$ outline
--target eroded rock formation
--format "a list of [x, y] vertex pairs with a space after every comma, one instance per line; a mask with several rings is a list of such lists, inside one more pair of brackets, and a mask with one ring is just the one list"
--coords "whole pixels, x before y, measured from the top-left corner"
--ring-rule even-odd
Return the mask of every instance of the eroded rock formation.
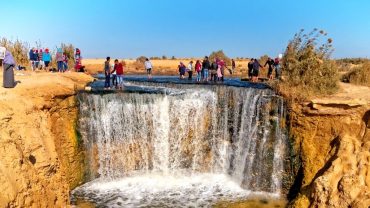
[[0, 207], [64, 207], [69, 205], [69, 191], [78, 184], [82, 177], [82, 170], [81, 153], [78, 148], [78, 136], [73, 128], [77, 117], [77, 109], [74, 97], [77, 88], [83, 87], [87, 83], [91, 81], [91, 77], [80, 74], [56, 75], [52, 74], [33, 74], [32, 77], [17, 77], [21, 82], [15, 89], [1, 89], [0, 106], [0, 184]]
[[301, 158], [300, 175], [297, 179], [296, 184], [301, 186], [301, 190], [299, 196], [290, 204], [294, 207], [368, 207], [370, 204], [370, 114], [370, 104], [369, 100], [333, 99], [317, 99], [305, 104], [294, 107], [291, 112], [291, 121], [292, 141]]

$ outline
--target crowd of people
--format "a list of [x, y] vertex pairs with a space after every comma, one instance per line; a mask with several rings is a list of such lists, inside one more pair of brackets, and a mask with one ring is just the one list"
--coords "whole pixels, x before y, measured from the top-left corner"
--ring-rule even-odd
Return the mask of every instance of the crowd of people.
[[[178, 66], [179, 76], [180, 79], [186, 79], [185, 75], [188, 73], [187, 80], [193, 80], [193, 72], [196, 76], [195, 80], [197, 83], [202, 82], [224, 82], [225, 70], [226, 68], [232, 75], [237, 67], [234, 59], [231, 60], [231, 69], [227, 67], [227, 65], [225, 61], [219, 58], [215, 58], [211, 61], [207, 55], [202, 61], [196, 60], [195, 65], [192, 60], [186, 65], [181, 61]], [[29, 58], [32, 70], [34, 71], [38, 69], [40, 70], [64, 72], [69, 70], [68, 64], [69, 58], [67, 54], [60, 48], [58, 48], [55, 57], [57, 65], [57, 69], [50, 69], [52, 57], [48, 48], [42, 49], [38, 49], [32, 48], [29, 52]], [[273, 59], [269, 57], [263, 67], [257, 59], [252, 58], [249, 62], [247, 68], [249, 80], [253, 82], [258, 82], [260, 69], [268, 66], [268, 79], [281, 79], [281, 74], [280, 59], [278, 58]], [[107, 57], [104, 64], [105, 82], [104, 88], [110, 90], [111, 86], [117, 89], [123, 89], [123, 73], [126, 66], [125, 62], [123, 60], [120, 62], [116, 59], [113, 64], [110, 64], [110, 57]], [[15, 61], [11, 53], [3, 47], [0, 47], [0, 57], [3, 61], [3, 80], [3, 86], [9, 88], [14, 87], [14, 78], [13, 69], [16, 65]], [[80, 49], [76, 48], [74, 56], [74, 69], [78, 72], [84, 72], [84, 67], [82, 64], [82, 58]], [[144, 63], [144, 65], [149, 80], [152, 79], [152, 75], [153, 65], [147, 57]], [[275, 77], [272, 75], [275, 69]]]
[[269, 80], [270, 80], [274, 79], [273, 72], [274, 68], [275, 70], [275, 78], [280, 80], [281, 74], [280, 59], [276, 57], [274, 61], [273, 59], [269, 57], [263, 67], [256, 58], [252, 58], [248, 64], [248, 75], [249, 79], [253, 82], [257, 82], [259, 77], [260, 68], [266, 67], [267, 64], [268, 66], [268, 73], [267, 75]]
[[[29, 58], [30, 64], [32, 71], [41, 70], [52, 71], [65, 72], [70, 70], [69, 67], [69, 60], [70, 58], [66, 52], [65, 51], [64, 53], [62, 48], [57, 48], [56, 54], [55, 55], [55, 59], [57, 64], [56, 67], [58, 68], [51, 68], [51, 66], [52, 56], [48, 48], [42, 49], [31, 48], [29, 52]], [[84, 67], [82, 64], [82, 60], [81, 53], [80, 49], [76, 48], [74, 56], [74, 69], [78, 72], [84, 72]]]
[[[225, 75], [225, 69], [227, 69], [232, 76], [236, 68], [236, 63], [234, 59], [231, 59], [231, 70], [227, 65], [225, 61], [219, 58], [214, 58], [211, 62], [208, 56], [206, 56], [202, 61], [198, 60], [194, 63], [192, 60], [186, 65], [181, 61], [178, 66], [179, 78], [182, 79], [186, 79], [186, 71], [188, 74], [188, 80], [193, 80], [193, 73], [196, 73], [196, 82], [210, 82], [208, 81], [217, 82], [223, 82]], [[273, 59], [269, 57], [263, 67], [257, 59], [252, 58], [248, 64], [247, 68], [248, 70], [248, 77], [250, 81], [254, 82], [258, 82], [260, 72], [260, 68], [265, 68], [268, 64], [268, 79], [280, 79], [281, 74], [280, 65], [280, 59], [278, 58]], [[151, 74], [153, 66], [149, 59], [146, 59], [144, 64], [148, 75], [148, 79], [152, 78]], [[275, 69], [275, 77], [272, 75]]]
[[[187, 66], [181, 61], [178, 66], [179, 79], [186, 79], [185, 75], [188, 73], [188, 80], [193, 80], [193, 73], [196, 73], [196, 79], [195, 79], [197, 83], [204, 82], [223, 82], [225, 75], [225, 69], [227, 69], [231, 75], [236, 68], [236, 64], [234, 59], [231, 59], [231, 69], [227, 67], [226, 62], [219, 58], [214, 58], [212, 62], [207, 55], [202, 61], [198, 60], [194, 63], [191, 59]], [[110, 57], [107, 58], [104, 64], [105, 82], [104, 88], [109, 90], [113, 86], [118, 89], [122, 89], [123, 85], [123, 72], [126, 65], [124, 61], [119, 62], [116, 58], [114, 64], [110, 65]], [[268, 64], [268, 76], [269, 80], [274, 79], [273, 71], [275, 68], [275, 78], [279, 79], [281, 74], [280, 65], [280, 61], [278, 57], [274, 60], [269, 57], [264, 66], [261, 65], [257, 59], [252, 58], [247, 67], [248, 69], [248, 76], [250, 81], [254, 82], [258, 82], [260, 68], [265, 68]], [[152, 73], [153, 65], [147, 57], [144, 63], [144, 66], [149, 80], [152, 79]]]

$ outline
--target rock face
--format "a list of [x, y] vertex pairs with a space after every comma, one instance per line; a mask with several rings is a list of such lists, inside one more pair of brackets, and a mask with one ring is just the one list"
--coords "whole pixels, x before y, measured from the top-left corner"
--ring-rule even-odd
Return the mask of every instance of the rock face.
[[294, 106], [291, 112], [291, 123], [292, 141], [298, 154], [301, 159], [301, 164], [296, 170], [300, 169], [300, 175], [297, 179], [296, 183], [300, 188], [300, 192], [296, 199], [290, 204], [293, 207], [357, 207], [361, 208], [370, 206], [370, 104], [369, 100], [341, 99], [316, 99], [309, 103]]
[[15, 78], [21, 82], [15, 89], [0, 89], [0, 128], [0, 207], [64, 207], [69, 205], [69, 190], [77, 185], [81, 181], [83, 170], [81, 152], [78, 148], [78, 135], [73, 128], [77, 117], [77, 109], [74, 96], [76, 88], [80, 88], [92, 80], [90, 76], [72, 73], [63, 75], [59, 74], [35, 74]]

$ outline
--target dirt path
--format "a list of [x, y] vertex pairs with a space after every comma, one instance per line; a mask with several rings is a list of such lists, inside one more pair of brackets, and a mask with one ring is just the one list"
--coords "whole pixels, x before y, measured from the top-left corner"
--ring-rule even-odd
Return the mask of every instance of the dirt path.
[[336, 94], [329, 96], [322, 97], [318, 97], [314, 99], [312, 99], [312, 102], [315, 103], [327, 105], [332, 104], [341, 104], [350, 106], [361, 105], [370, 105], [370, 88], [365, 86], [353, 85], [354, 84], [345, 83], [339, 82], [340, 89]]

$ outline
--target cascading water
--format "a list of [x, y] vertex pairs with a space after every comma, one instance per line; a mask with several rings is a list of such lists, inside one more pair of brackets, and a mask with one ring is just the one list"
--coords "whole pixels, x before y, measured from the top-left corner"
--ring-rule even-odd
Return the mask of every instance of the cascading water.
[[[79, 187], [72, 192], [72, 201], [79, 199], [90, 201], [99, 206], [122, 207], [208, 207], [221, 200], [238, 200], [247, 198], [252, 195], [266, 195], [279, 198], [281, 190], [286, 137], [281, 125], [284, 108], [282, 99], [268, 89], [241, 88], [235, 87], [156, 84], [138, 87], [151, 89], [150, 93], [128, 93], [94, 94], [83, 93], [79, 95], [80, 103], [80, 129], [87, 151], [91, 181]], [[136, 86], [137, 82], [126, 85]]]

